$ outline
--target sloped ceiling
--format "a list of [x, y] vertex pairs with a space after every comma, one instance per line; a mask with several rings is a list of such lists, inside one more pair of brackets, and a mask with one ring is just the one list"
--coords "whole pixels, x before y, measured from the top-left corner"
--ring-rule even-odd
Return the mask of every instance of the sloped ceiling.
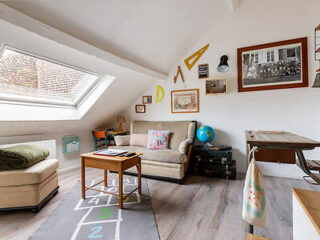
[[[75, 1], [11, 1], [3, 2], [7, 5], [37, 20], [100, 49], [154, 71], [166, 74], [176, 67], [176, 63], [189, 49], [225, 12], [230, 10], [225, 2], [220, 0], [163, 0], [159, 1], [151, 0], [143, 0], [95, 1], [91, 0]], [[129, 107], [140, 97], [142, 93], [154, 83], [155, 78], [148, 74], [136, 72], [129, 69], [123, 70], [119, 66], [118, 77], [95, 104], [81, 120], [73, 121], [38, 121], [0, 122], [0, 136], [14, 135], [51, 133], [90, 129], [101, 126], [111, 121]], [[58, 34], [54, 31], [47, 30], [52, 34]], [[20, 24], [24, 18], [19, 18]], [[0, 15], [4, 13], [0, 8]], [[45, 26], [39, 30], [44, 31]], [[78, 49], [82, 46], [79, 42]], [[29, 42], [25, 45], [33, 45]], [[148, 94], [153, 95], [154, 91]], [[69, 38], [68, 43], [72, 42]]]
[[88, 0], [76, 1], [49, 1], [30, 0], [26, 1], [6, 1], [5, 4], [57, 29], [111, 53], [115, 55], [151, 69], [165, 74], [169, 73], [173, 66], [189, 49], [225, 12], [230, 10], [226, 1], [220, 0], [122, 0], [115, 1], [111, 0], [101, 1]]

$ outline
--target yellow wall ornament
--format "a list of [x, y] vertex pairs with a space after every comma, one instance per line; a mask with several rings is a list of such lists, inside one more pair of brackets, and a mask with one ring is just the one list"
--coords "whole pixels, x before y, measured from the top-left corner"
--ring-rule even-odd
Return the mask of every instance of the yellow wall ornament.
[[[200, 58], [207, 49], [208, 49], [209, 45], [208, 43], [207, 45], [200, 49], [196, 52], [194, 53], [186, 59], [184, 61], [188, 69], [190, 70]], [[193, 61], [190, 64], [190, 62], [192, 59]]]
[[158, 103], [162, 101], [164, 97], [164, 91], [163, 87], [162, 87], [159, 85], [157, 85], [156, 96], [156, 103]]

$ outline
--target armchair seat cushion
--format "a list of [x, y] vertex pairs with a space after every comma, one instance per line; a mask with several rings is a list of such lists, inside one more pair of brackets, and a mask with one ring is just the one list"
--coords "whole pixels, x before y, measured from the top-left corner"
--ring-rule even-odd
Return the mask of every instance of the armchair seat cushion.
[[145, 147], [131, 146], [115, 146], [109, 148], [117, 149], [126, 150], [130, 152], [138, 152], [143, 154], [141, 157], [142, 160], [156, 161], [166, 163], [171, 163], [182, 164], [186, 162], [187, 158], [186, 154], [174, 149], [158, 150], [149, 150], [149, 149]]
[[47, 159], [37, 163], [26, 169], [14, 170], [1, 171], [0, 174], [0, 187], [16, 186], [23, 185], [33, 184], [37, 184], [41, 182], [51, 175], [57, 170], [58, 166], [59, 163], [57, 159]]

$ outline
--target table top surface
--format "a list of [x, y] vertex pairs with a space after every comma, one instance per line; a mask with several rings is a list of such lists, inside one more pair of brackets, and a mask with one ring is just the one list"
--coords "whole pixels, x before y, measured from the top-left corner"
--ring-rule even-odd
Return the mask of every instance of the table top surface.
[[320, 192], [313, 191], [309, 190], [293, 188], [292, 191], [306, 213], [308, 217], [312, 223], [319, 234], [320, 236], [320, 207], [319, 203], [320, 199]]
[[263, 131], [261, 130], [257, 131], [250, 130], [246, 131], [246, 139], [247, 143], [257, 145], [261, 145], [261, 146], [265, 145], [274, 146], [282, 146], [303, 147], [320, 147], [320, 142], [301, 136], [289, 132], [283, 131]]
[[86, 158], [94, 159], [96, 160], [113, 161], [124, 161], [137, 157], [139, 157], [143, 154], [141, 153], [136, 153], [135, 155], [128, 157], [112, 156], [107, 156], [97, 155], [93, 153], [95, 152], [92, 152], [88, 153], [82, 154], [79, 156]]

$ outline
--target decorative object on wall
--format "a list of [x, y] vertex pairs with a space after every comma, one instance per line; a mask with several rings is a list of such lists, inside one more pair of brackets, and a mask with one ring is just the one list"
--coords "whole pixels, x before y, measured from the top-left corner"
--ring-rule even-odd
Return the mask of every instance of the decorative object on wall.
[[315, 37], [314, 41], [316, 42], [314, 42], [315, 46], [315, 60], [318, 61], [320, 60], [320, 24], [315, 28], [314, 39]]
[[[163, 87], [162, 87], [159, 85], [157, 85], [156, 96], [156, 103], [159, 103], [163, 100], [164, 96], [164, 91]], [[161, 92], [161, 96], [160, 94]]]
[[[317, 62], [318, 60], [320, 65], [320, 23], [315, 29], [314, 37], [315, 37], [315, 59]], [[315, 79], [314, 83], [312, 87], [315, 88], [320, 88], [320, 66], [317, 70], [316, 78]]]
[[143, 96], [142, 99], [142, 103], [145, 104], [152, 104], [152, 96]]
[[206, 94], [223, 94], [227, 93], [227, 80], [225, 79], [219, 79], [217, 80], [206, 80], [205, 86], [206, 88]]
[[308, 66], [307, 37], [271, 43], [248, 47], [238, 49], [238, 92], [263, 90], [280, 89], [287, 88], [308, 87]]
[[[208, 44], [196, 52], [194, 53], [186, 59], [184, 61], [186, 65], [189, 70], [193, 67], [203, 54], [208, 48], [209, 46], [209, 44]], [[190, 62], [192, 59], [193, 61], [190, 64]]]
[[222, 56], [221, 56], [220, 60], [220, 64], [218, 65], [217, 70], [220, 72], [225, 72], [229, 71], [230, 68], [228, 64], [228, 56], [224, 55]]
[[199, 89], [186, 89], [184, 90], [177, 90], [171, 91], [171, 113], [195, 113], [199, 112]]
[[320, 73], [317, 73], [316, 76], [314, 83], [312, 87], [313, 88], [320, 88]]
[[181, 76], [182, 82], [184, 82], [184, 78], [182, 73], [181, 68], [179, 65], [178, 67], [176, 76], [174, 76], [174, 82], [175, 84], [177, 80], [179, 75]]
[[117, 123], [119, 123], [119, 125], [117, 129], [116, 128], [116, 132], [123, 132], [127, 131], [125, 129], [124, 122], [125, 124], [125, 117], [123, 116], [118, 116], [116, 120]]
[[146, 111], [146, 105], [136, 105], [135, 107], [136, 113], [145, 113]]
[[199, 79], [204, 78], [208, 78], [209, 76], [209, 64], [202, 64], [198, 65], [198, 75]]
[[80, 150], [80, 137], [78, 136], [64, 136], [62, 139], [62, 152], [64, 153], [79, 152]]

